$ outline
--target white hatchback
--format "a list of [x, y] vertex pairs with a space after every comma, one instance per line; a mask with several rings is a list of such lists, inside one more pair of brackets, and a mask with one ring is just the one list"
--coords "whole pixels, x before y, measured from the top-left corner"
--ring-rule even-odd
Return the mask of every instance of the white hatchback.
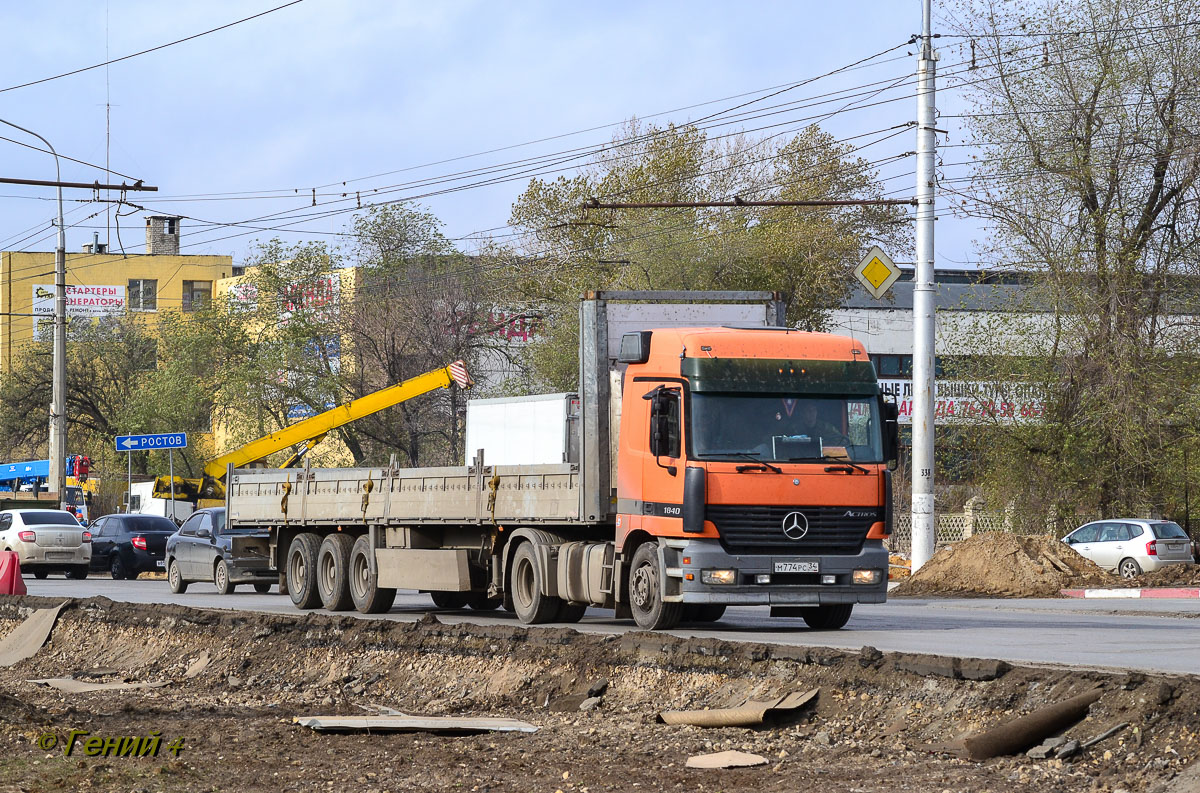
[[64, 571], [69, 578], [81, 579], [86, 578], [91, 557], [91, 536], [72, 514], [63, 510], [41, 509], [15, 509], [0, 511], [0, 550], [17, 552], [19, 564], [24, 572], [32, 572], [38, 579], [45, 578], [51, 571]]
[[1087, 523], [1062, 539], [1081, 555], [1107, 570], [1117, 572], [1124, 578], [1132, 578], [1145, 572], [1152, 572], [1172, 564], [1192, 564], [1191, 540], [1179, 525], [1170, 521], [1154, 520], [1121, 519]]

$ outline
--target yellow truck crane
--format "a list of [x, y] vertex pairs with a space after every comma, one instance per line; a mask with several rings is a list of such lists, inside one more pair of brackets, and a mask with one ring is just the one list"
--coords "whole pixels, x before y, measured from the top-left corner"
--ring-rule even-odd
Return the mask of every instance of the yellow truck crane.
[[171, 477], [159, 477], [155, 480], [154, 497], [196, 502], [203, 499], [225, 499], [224, 480], [229, 465], [238, 468], [249, 467], [272, 454], [291, 448], [300, 447], [280, 468], [292, 468], [332, 430], [426, 393], [455, 384], [466, 390], [474, 384], [460, 359], [445, 367], [417, 376], [351, 401], [258, 438], [211, 460], [205, 466], [202, 479], [175, 477], [173, 489]]

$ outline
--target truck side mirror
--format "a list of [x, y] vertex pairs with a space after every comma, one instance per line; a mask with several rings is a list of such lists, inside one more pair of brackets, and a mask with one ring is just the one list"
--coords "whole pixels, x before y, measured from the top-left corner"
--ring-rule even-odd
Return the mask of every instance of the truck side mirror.
[[[678, 459], [681, 453], [680, 446], [679, 417], [680, 390], [660, 386], [642, 396], [651, 403], [650, 418], [650, 430], [648, 450], [656, 459], [664, 456]], [[677, 472], [675, 466], [664, 466], [659, 462], [660, 467], [664, 467], [674, 476]]]
[[884, 457], [885, 462], [892, 468], [898, 462], [899, 445], [899, 433], [898, 408], [895, 403], [885, 401], [880, 397], [880, 410], [882, 421], [882, 437]]

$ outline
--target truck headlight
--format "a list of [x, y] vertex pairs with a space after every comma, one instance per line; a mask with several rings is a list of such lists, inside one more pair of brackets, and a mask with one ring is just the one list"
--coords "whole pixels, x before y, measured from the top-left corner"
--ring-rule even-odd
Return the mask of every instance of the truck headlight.
[[723, 570], [703, 570], [701, 574], [702, 583], [713, 585], [731, 585], [736, 583], [737, 579], [736, 570], [728, 569]]
[[865, 585], [876, 584], [881, 580], [881, 571], [877, 569], [855, 569], [852, 574], [852, 583]]

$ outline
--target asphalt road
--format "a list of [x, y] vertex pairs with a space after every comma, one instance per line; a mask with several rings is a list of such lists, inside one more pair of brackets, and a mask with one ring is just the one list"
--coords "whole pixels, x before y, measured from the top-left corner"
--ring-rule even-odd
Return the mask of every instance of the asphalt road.
[[[800, 619], [771, 619], [765, 607], [732, 607], [721, 621], [699, 630], [687, 627], [670, 632], [675, 635], [856, 650], [868, 644], [881, 650], [968, 657], [997, 658], [1013, 662], [1200, 675], [1200, 599], [1158, 600], [989, 599], [903, 599], [877, 605], [859, 605], [846, 628], [833, 632], [810, 632]], [[260, 596], [244, 585], [231, 595], [220, 596], [211, 584], [190, 584], [187, 594], [171, 595], [164, 580], [115, 581], [93, 577], [80, 582], [54, 577], [43, 580], [24, 577], [30, 595], [76, 597], [104, 596], [116, 601], [175, 604], [201, 608], [223, 608], [298, 615], [289, 599], [274, 592]], [[384, 615], [349, 615], [369, 619], [416, 620], [433, 607], [427, 595], [402, 590], [391, 612]], [[584, 632], [617, 633], [638, 629], [630, 620], [617, 620], [604, 610], [592, 609], [575, 628]], [[502, 611], [482, 613], [467, 610], [437, 613], [445, 623], [516, 624], [516, 616]]]

